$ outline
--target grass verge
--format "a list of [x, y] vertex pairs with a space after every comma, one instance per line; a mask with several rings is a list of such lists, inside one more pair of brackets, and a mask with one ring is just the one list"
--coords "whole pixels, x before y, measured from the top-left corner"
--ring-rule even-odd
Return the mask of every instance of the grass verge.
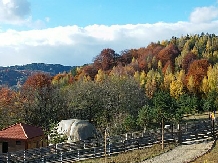
[[176, 147], [176, 144], [166, 144], [163, 151], [161, 148], [161, 146], [160, 144], [156, 144], [151, 147], [138, 150], [135, 150], [121, 153], [117, 155], [111, 156], [106, 158], [106, 162], [105, 160], [105, 156], [104, 158], [90, 159], [82, 161], [78, 161], [77, 163], [113, 163], [137, 163], [141, 162], [145, 160], [161, 154], [170, 150], [171, 150]]
[[218, 143], [217, 145], [218, 141], [218, 140], [216, 140], [214, 148], [208, 153], [207, 153], [201, 157], [192, 162], [193, 163], [218, 163], [218, 156], [217, 158], [218, 154]]

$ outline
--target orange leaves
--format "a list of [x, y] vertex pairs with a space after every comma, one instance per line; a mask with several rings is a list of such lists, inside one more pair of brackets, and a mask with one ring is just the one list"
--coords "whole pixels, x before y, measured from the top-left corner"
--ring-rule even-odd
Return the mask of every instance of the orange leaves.
[[37, 73], [35, 74], [34, 74], [27, 79], [23, 86], [26, 87], [31, 87], [35, 89], [46, 87], [50, 87], [51, 85], [52, 77], [50, 75], [42, 73]]
[[9, 105], [16, 96], [16, 93], [8, 88], [4, 87], [0, 89], [0, 103], [2, 106]]
[[190, 52], [191, 53], [186, 54], [182, 62], [182, 67], [185, 71], [186, 73], [188, 70], [189, 66], [193, 61], [197, 59], [197, 57], [194, 53]]
[[109, 69], [113, 68], [114, 65], [115, 67], [117, 60], [118, 56], [113, 49], [109, 49], [110, 48], [106, 49], [103, 49], [99, 55], [94, 59], [94, 66], [95, 66], [97, 70], [101, 69], [105, 71], [109, 70]]
[[209, 64], [207, 60], [203, 59], [199, 60], [196, 60], [191, 63], [189, 68], [188, 71], [186, 79], [187, 87], [191, 92], [195, 92], [200, 89], [201, 83], [203, 79], [207, 74], [207, 72]]
[[161, 61], [163, 68], [168, 62], [172, 68], [174, 67], [175, 59], [178, 56], [180, 52], [179, 53], [178, 47], [173, 44], [169, 44], [169, 45], [160, 51], [157, 56], [157, 59]]

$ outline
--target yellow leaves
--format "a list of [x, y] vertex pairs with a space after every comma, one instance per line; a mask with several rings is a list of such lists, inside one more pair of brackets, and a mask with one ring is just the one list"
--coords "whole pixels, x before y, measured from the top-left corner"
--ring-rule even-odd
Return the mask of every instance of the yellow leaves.
[[134, 63], [136, 63], [138, 61], [133, 57], [131, 62]]
[[154, 71], [153, 69], [151, 70], [147, 73], [145, 88], [145, 90], [147, 97], [152, 98], [153, 95], [156, 90], [157, 90], [158, 86], [161, 82], [161, 75], [158, 71]]
[[202, 81], [201, 90], [201, 91], [205, 93], [206, 95], [209, 91], [209, 86], [208, 81], [206, 75]]
[[167, 74], [165, 74], [164, 79], [163, 87], [165, 90], [169, 89], [170, 84], [174, 79], [175, 78], [173, 74], [171, 73]]
[[175, 76], [172, 76], [171, 74], [171, 79], [174, 79], [171, 82], [169, 86], [170, 90], [170, 95], [175, 98], [178, 99], [180, 95], [184, 94], [184, 84], [183, 82], [185, 78], [185, 74], [184, 70], [181, 70], [181, 71], [175, 74]]
[[193, 54], [198, 55], [198, 49], [195, 45], [191, 51]]
[[140, 86], [144, 86], [146, 79], [146, 74], [143, 70], [140, 75]]
[[154, 79], [156, 81], [160, 82], [161, 78], [161, 74], [159, 72], [152, 69], [153, 70], [150, 70], [147, 74], [147, 79]]
[[183, 85], [182, 81], [178, 80], [175, 80], [171, 82], [170, 85], [170, 95], [177, 99], [180, 98], [178, 97], [184, 93], [183, 89]]
[[106, 77], [106, 75], [102, 69], [100, 69], [99, 71], [98, 69], [98, 74], [96, 74], [95, 79], [96, 82], [102, 82]]
[[148, 98], [152, 98], [152, 97], [154, 93], [157, 89], [157, 83], [154, 79], [152, 80], [147, 80], [146, 84], [145, 85], [145, 91]]
[[164, 46], [167, 46], [168, 44], [168, 40], [162, 40], [160, 44]]
[[[213, 67], [211, 66], [208, 67], [207, 76], [208, 91], [215, 91], [213, 90], [217, 91], [218, 87], [217, 89], [218, 81], [218, 64], [215, 64]], [[203, 84], [206, 84], [204, 83], [202, 83], [202, 88], [203, 86]], [[204, 82], [206, 82], [205, 80]]]
[[83, 79], [84, 82], [87, 82], [92, 81], [91, 77], [89, 76], [84, 76]]
[[195, 92], [194, 87], [195, 89], [195, 85], [194, 81], [193, 76], [190, 76], [188, 80], [187, 87], [190, 92]]
[[134, 74], [134, 79], [139, 82], [140, 82], [140, 76], [139, 71], [136, 71]]
[[158, 69], [161, 70], [162, 70], [162, 63], [159, 59], [158, 64]]
[[145, 85], [146, 81], [146, 74], [143, 70], [142, 72], [136, 71], [134, 75], [134, 79], [141, 84], [139, 85], [143, 87]]

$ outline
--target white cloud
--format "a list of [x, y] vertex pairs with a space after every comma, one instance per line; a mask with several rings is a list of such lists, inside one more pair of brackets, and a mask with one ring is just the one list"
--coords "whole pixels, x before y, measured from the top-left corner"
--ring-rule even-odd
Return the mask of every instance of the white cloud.
[[205, 32], [218, 34], [217, 30], [218, 24], [218, 20], [205, 23], [186, 22], [168, 23], [160, 22], [153, 24], [138, 24], [134, 25], [130, 24], [124, 25], [114, 25], [110, 26], [100, 25], [91, 25], [83, 28], [75, 25], [73, 26], [58, 27], [39, 30], [20, 31], [12, 30], [8, 30], [4, 32], [0, 32], [0, 65], [3, 66], [21, 64], [25, 64], [35, 62], [54, 63], [58, 63], [66, 65], [82, 65], [86, 63], [90, 63], [95, 56], [99, 54], [102, 49], [107, 48], [112, 48], [118, 53], [122, 50], [133, 48], [145, 47], [151, 42], [155, 42], [161, 40], [169, 39], [173, 36], [179, 37], [182, 35]]
[[210, 21], [214, 20], [218, 20], [218, 7], [211, 6], [209, 7], [199, 7], [195, 8], [195, 10], [191, 13], [190, 17], [190, 21], [194, 23], [210, 22]]
[[31, 11], [30, 7], [30, 3], [26, 0], [0, 0], [0, 23], [11, 24], [22, 24], [28, 21], [28, 15], [29, 15]]
[[[65, 65], [81, 65], [92, 62], [92, 59], [99, 54], [102, 49], [107, 48], [112, 48], [118, 53], [123, 50], [127, 49], [145, 47], [151, 42], [155, 42], [171, 38], [173, 36], [180, 37], [181, 35], [192, 34], [200, 34], [201, 32], [218, 34], [217, 28], [218, 26], [218, 9], [215, 7], [206, 7], [196, 8], [190, 15], [190, 22], [181, 21], [174, 23], [169, 23], [159, 22], [152, 24], [139, 24], [113, 25], [109, 26], [103, 25], [90, 25], [85, 27], [73, 26], [62, 26], [38, 30], [45, 25], [43, 21], [37, 20], [33, 22], [30, 13], [30, 7], [27, 0], [0, 0], [0, 23], [9, 23], [18, 24], [23, 23], [28, 24], [35, 28], [34, 30], [22, 31], [11, 30], [3, 31], [0, 30], [0, 66], [17, 65], [36, 62], [51, 63], [57, 63]], [[50, 17], [45, 17], [46, 22], [50, 21]]]

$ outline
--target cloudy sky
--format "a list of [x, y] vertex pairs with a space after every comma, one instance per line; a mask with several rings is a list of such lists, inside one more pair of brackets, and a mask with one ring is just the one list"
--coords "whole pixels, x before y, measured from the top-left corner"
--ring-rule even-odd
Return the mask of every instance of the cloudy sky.
[[32, 63], [48, 63], [77, 66], [92, 62], [94, 57], [100, 53], [103, 48], [112, 48], [118, 53], [123, 50], [127, 49], [145, 47], [151, 42], [155, 42], [171, 38], [173, 36], [179, 37], [189, 34], [213, 33], [218, 35], [218, 0], [125, 0], [0, 0], [0, 66], [22, 65]]

